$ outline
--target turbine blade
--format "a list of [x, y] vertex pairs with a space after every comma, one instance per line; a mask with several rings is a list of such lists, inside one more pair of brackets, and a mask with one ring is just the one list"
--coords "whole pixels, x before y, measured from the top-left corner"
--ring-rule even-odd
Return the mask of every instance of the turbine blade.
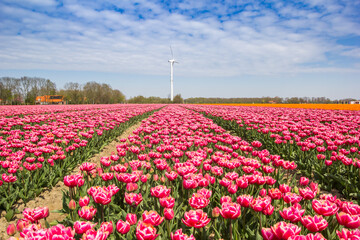
[[173, 60], [174, 58], [174, 57], [171, 45], [170, 44], [170, 49], [172, 57]]

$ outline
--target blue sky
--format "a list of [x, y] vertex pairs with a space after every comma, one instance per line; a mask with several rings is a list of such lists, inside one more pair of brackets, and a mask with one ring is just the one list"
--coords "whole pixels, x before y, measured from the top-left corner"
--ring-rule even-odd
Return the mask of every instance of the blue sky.
[[121, 90], [128, 98], [136, 95], [168, 97], [170, 89], [170, 64], [166, 61], [171, 58], [169, 46], [173, 48], [174, 54], [179, 63], [175, 65], [174, 76], [174, 94], [180, 93], [184, 97], [247, 97], [278, 96], [282, 97], [323, 96], [335, 99], [350, 97], [360, 99], [360, 1], [320, 0], [287, 1], [275, 0], [266, 1], [246, 0], [242, 1], [228, 0], [219, 1], [201, 0], [166, 1], [148, 0], [121, 1], [115, 0], [63, 0], [0, 0], [0, 76], [20, 77], [25, 76], [50, 78], [60, 89], [69, 81], [82, 83], [93, 81], [110, 84], [114, 88]]

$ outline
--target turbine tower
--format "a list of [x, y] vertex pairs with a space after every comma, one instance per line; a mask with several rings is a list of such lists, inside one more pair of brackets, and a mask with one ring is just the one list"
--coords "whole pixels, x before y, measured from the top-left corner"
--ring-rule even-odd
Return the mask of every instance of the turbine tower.
[[174, 59], [173, 52], [171, 47], [170, 45], [171, 56], [172, 54], [172, 59], [168, 60], [168, 61], [170, 64], [170, 96], [172, 102], [173, 100], [173, 96], [174, 98], [173, 93], [173, 71], [174, 63], [179, 63]]

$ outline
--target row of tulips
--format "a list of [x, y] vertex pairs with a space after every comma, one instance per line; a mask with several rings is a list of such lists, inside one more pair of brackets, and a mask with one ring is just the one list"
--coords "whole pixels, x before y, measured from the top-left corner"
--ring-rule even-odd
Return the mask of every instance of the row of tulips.
[[219, 125], [250, 141], [255, 140], [261, 141], [266, 149], [287, 159], [295, 161], [304, 175], [315, 178], [326, 186], [328, 191], [335, 188], [348, 198], [356, 200], [360, 198], [359, 190], [360, 182], [360, 127], [360, 111], [353, 111], [298, 109], [229, 106], [202, 106], [188, 105], [187, 107], [202, 113], [211, 118]]
[[[9, 221], [16, 212], [12, 209], [13, 203], [21, 199], [25, 202], [42, 192], [43, 188], [53, 186], [72, 169], [95, 153], [131, 125], [146, 117], [161, 106], [157, 105], [145, 105], [141, 106], [133, 105], [110, 105], [102, 109], [94, 109], [94, 104], [92, 109], [88, 106], [74, 108], [55, 106], [52, 113], [42, 113], [40, 106], [33, 106], [32, 109], [38, 109], [40, 113], [13, 117], [0, 117], [0, 210], [6, 210], [6, 217]], [[14, 113], [17, 107], [13, 105]]]
[[82, 163], [79, 174], [64, 176], [64, 184], [69, 187], [69, 191], [64, 193], [62, 212], [68, 216], [64, 221], [54, 226], [46, 228], [40, 224], [39, 218], [46, 218], [47, 214], [43, 207], [25, 210], [23, 219], [8, 228], [8, 233], [13, 234], [17, 231], [21, 239], [130, 239], [144, 240], [161, 239], [183, 240], [190, 239], [343, 239], [360, 239], [360, 206], [351, 202], [342, 200], [330, 194], [320, 194], [319, 185], [304, 176], [298, 179], [292, 173], [297, 167], [296, 163], [282, 159], [279, 155], [273, 155], [267, 150], [262, 148], [262, 143], [258, 141], [248, 142], [237, 136], [233, 136], [207, 118], [200, 114], [178, 106], [168, 106], [150, 116], [147, 120], [143, 120], [141, 126], [127, 139], [123, 139], [114, 153], [101, 159], [101, 167], [89, 162]]
[[2, 105], [0, 113], [0, 119], [3, 117], [12, 118], [16, 116], [19, 117], [30, 116], [35, 115], [35, 116], [43, 114], [53, 114], [65, 112], [78, 111], [85, 111], [97, 109], [97, 110], [101, 109], [118, 110], [119, 106], [118, 104], [111, 105], [107, 104], [103, 105], [104, 104], [90, 105], [42, 105], [41, 106], [37, 105]]

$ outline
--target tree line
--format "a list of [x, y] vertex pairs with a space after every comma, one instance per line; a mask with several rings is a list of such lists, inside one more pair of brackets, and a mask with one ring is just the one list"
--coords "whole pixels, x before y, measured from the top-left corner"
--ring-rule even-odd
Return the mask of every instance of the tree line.
[[275, 97], [268, 97], [246, 98], [203, 98], [199, 97], [195, 98], [189, 98], [185, 100], [185, 103], [191, 104], [195, 104], [210, 103], [210, 104], [217, 103], [243, 103], [247, 104], [260, 103], [278, 103], [291, 104], [314, 103], [326, 104], [337, 103], [348, 103], [351, 101], [356, 100], [351, 98], [336, 100], [332, 100], [328, 98], [324, 97], [298, 97], [282, 98], [277, 96]]
[[56, 84], [48, 79], [33, 77], [26, 77], [16, 78], [6, 77], [2, 77], [0, 80], [0, 98], [2, 103], [15, 105], [18, 104], [35, 104], [35, 100], [36, 96], [48, 95], [52, 95], [56, 94]]
[[125, 103], [125, 96], [120, 90], [114, 89], [108, 84], [102, 83], [102, 84], [92, 81], [82, 85], [78, 83], [70, 82], [65, 84], [63, 89], [57, 91], [58, 95], [63, 95], [69, 104], [102, 104]]
[[173, 103], [180, 104], [184, 103], [184, 99], [181, 96], [181, 94], [178, 94], [174, 96], [173, 102], [171, 102], [170, 98], [162, 98], [153, 96], [149, 97], [145, 97], [140, 95], [135, 97], [133, 97], [127, 100], [127, 103], [131, 103], [138, 104], [143, 103], [143, 104], [147, 103], [164, 104], [169, 104]]
[[70, 82], [65, 84], [63, 89], [57, 90], [55, 83], [48, 79], [35, 77], [23, 77], [19, 78], [3, 77], [0, 80], [0, 104], [9, 104], [13, 105], [22, 104], [35, 104], [35, 100], [37, 96], [52, 95], [63, 95], [66, 103], [71, 104], [82, 104], [86, 103], [93, 104], [100, 104], [123, 103], [125, 102], [125, 95], [120, 91], [112, 88], [109, 84], [93, 82], [87, 82], [86, 84], [82, 85], [78, 83]]
[[126, 100], [125, 96], [121, 91], [114, 89], [108, 84], [103, 83], [101, 84], [93, 81], [82, 84], [71, 82], [66, 83], [63, 89], [57, 90], [55, 83], [48, 79], [36, 77], [23, 77], [19, 78], [7, 77], [0, 77], [0, 104], [35, 104], [35, 100], [37, 96], [50, 95], [63, 95], [66, 103], [71, 104], [101, 104], [124, 103], [159, 103], [163, 104], [178, 103], [187, 103], [191, 104], [206, 103], [279, 103], [289, 103], [293, 104], [310, 103], [348, 103], [354, 99], [350, 98], [337, 100], [331, 100], [325, 97], [289, 97], [291, 98], [271, 97], [243, 98], [209, 98], [199, 97], [183, 99], [180, 94], [175, 96], [173, 102], [168, 98], [136, 96]]

